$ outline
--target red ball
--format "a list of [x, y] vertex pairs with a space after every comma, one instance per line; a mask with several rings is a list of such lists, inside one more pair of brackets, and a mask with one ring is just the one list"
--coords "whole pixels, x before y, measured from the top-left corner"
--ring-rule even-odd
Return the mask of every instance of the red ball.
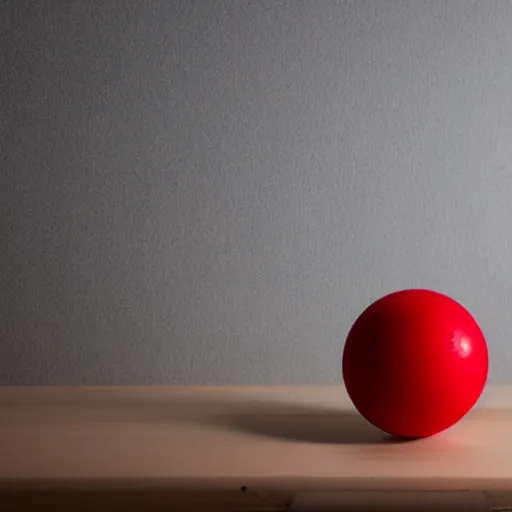
[[483, 333], [474, 318], [462, 305], [445, 295], [429, 290], [413, 289], [394, 292], [372, 303], [357, 319], [348, 334], [343, 353], [343, 378], [348, 394], [359, 413], [378, 428], [397, 437], [408, 438], [426, 437], [445, 430], [456, 423], [469, 412], [482, 394], [488, 375], [488, 349]]

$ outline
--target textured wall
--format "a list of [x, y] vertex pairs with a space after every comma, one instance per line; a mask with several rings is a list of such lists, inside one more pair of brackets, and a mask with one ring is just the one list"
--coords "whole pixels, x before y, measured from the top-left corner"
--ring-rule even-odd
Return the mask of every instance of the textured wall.
[[342, 341], [355, 317], [371, 300], [395, 289], [413, 286], [430, 287], [451, 295], [472, 310], [487, 336], [491, 353], [491, 381], [511, 381], [512, 359], [512, 2], [506, 1], [162, 1], [17, 1], [3, 2], [0, 8], [1, 146], [0, 203], [0, 383], [313, 383], [340, 381]]

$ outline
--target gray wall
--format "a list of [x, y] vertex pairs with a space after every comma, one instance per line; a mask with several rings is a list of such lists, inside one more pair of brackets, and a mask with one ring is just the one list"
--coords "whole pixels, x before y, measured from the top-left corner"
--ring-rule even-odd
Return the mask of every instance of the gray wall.
[[5, 384], [246, 383], [316, 383], [341, 381], [341, 348], [350, 325], [369, 302], [394, 289], [416, 286], [433, 288], [453, 296], [469, 308], [485, 331], [491, 351], [491, 382], [512, 380], [512, 31], [512, 2], [508, 1], [108, 1], [19, 1], [1, 2], [1, 123], [0, 382]]

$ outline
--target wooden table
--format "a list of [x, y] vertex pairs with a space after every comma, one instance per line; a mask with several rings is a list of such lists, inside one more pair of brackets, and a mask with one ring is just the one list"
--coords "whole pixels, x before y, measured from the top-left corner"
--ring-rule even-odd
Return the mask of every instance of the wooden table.
[[448, 431], [428, 439], [398, 443], [365, 422], [353, 409], [342, 386], [299, 387], [170, 387], [0, 388], [0, 511], [21, 510], [118, 510], [177, 511], [184, 510], [269, 511], [292, 510], [483, 510], [512, 504], [512, 388], [500, 387], [488, 388], [481, 402], [463, 421]]

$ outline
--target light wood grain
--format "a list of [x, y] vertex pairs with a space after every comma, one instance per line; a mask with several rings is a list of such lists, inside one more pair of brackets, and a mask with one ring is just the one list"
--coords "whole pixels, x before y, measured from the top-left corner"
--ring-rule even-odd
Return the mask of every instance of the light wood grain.
[[4, 501], [20, 497], [18, 490], [42, 493], [61, 492], [86, 492], [88, 496], [112, 493], [130, 494], [129, 503], [135, 504], [138, 492], [161, 497], [170, 493], [177, 499], [190, 500], [193, 495], [211, 503], [224, 500], [223, 509], [279, 510], [285, 508], [297, 493], [358, 490], [413, 491], [469, 491], [507, 494], [512, 488], [512, 388], [489, 388], [479, 405], [454, 428], [429, 439], [398, 443], [365, 422], [354, 410], [341, 386], [293, 387], [160, 387], [76, 388], [0, 388], [0, 487], [4, 493]]

